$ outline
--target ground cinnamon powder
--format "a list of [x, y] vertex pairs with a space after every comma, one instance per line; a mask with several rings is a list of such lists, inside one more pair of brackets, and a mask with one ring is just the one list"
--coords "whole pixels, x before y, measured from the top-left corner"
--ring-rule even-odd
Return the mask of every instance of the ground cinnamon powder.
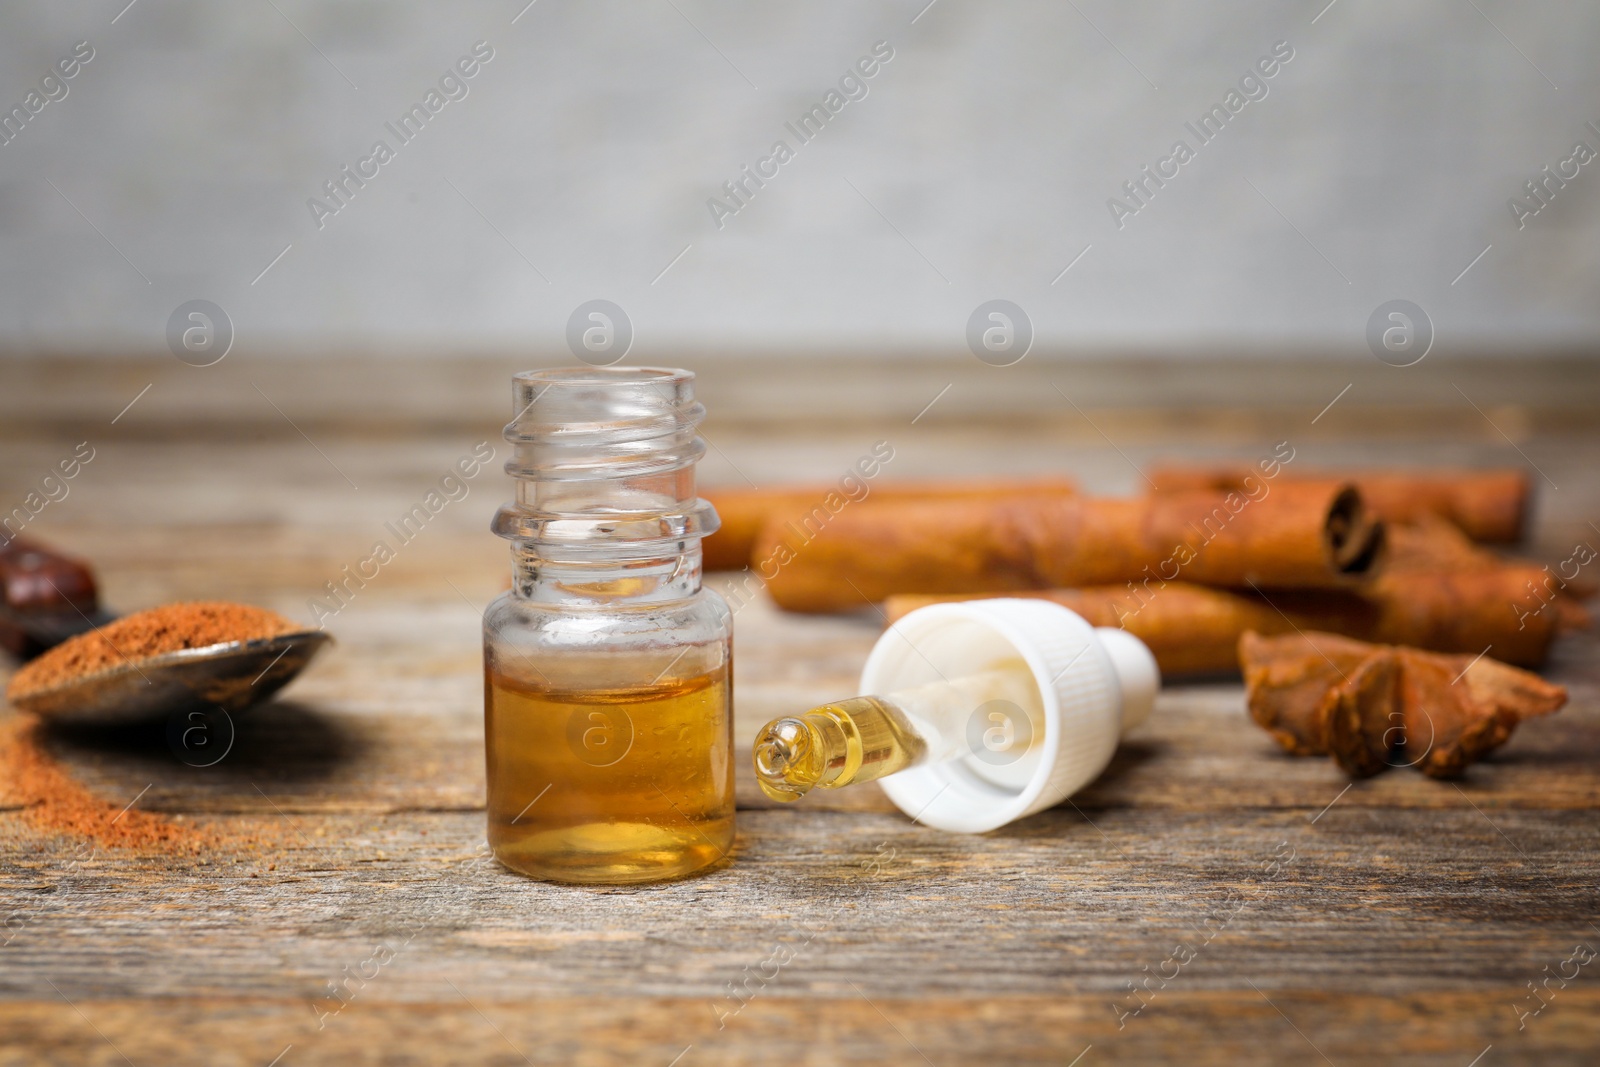
[[21, 817], [41, 832], [82, 837], [101, 847], [193, 853], [215, 843], [214, 836], [191, 826], [183, 826], [124, 804], [99, 799], [77, 781], [49, 753], [43, 743], [43, 726], [37, 718], [23, 713], [0, 725], [0, 794], [8, 804], [19, 805]]
[[204, 647], [231, 641], [262, 639], [307, 629], [274, 612], [248, 605], [226, 602], [184, 602], [165, 605], [130, 615], [91, 631], [75, 636], [31, 661], [13, 676], [6, 694], [11, 700], [138, 659], [183, 649]]
[[[224, 842], [217, 834], [133, 809], [130, 803], [104, 800], [83, 787], [48, 751], [43, 724], [33, 715], [19, 714], [0, 724], [0, 801], [17, 806], [23, 819], [41, 832], [82, 837], [101, 847], [141, 849], [170, 853], [196, 853]], [[304, 626], [266, 609], [229, 602], [186, 602], [166, 605], [131, 615], [65, 641], [20, 669], [11, 679], [6, 696], [13, 699], [134, 660], [188, 648], [198, 648], [232, 641], [261, 639], [304, 630]], [[271, 834], [243, 833], [228, 836], [228, 844], [256, 849], [270, 842]]]

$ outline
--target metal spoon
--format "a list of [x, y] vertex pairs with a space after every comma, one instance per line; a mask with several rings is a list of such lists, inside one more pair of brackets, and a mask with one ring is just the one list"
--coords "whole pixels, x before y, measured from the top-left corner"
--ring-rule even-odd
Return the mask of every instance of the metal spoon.
[[257, 640], [228, 642], [140, 658], [12, 698], [13, 705], [59, 722], [105, 724], [129, 722], [196, 709], [216, 709], [236, 713], [264, 701], [293, 679], [332, 638], [322, 631], [303, 631]]
[[[196, 710], [240, 711], [270, 698], [303, 669], [331, 637], [320, 631], [301, 631], [264, 639], [230, 642], [142, 657], [12, 699], [13, 705], [59, 722], [113, 724]], [[0, 644], [25, 660], [75, 635], [100, 627], [116, 618], [98, 607], [97, 584], [88, 564], [27, 540], [11, 539], [0, 544]]]

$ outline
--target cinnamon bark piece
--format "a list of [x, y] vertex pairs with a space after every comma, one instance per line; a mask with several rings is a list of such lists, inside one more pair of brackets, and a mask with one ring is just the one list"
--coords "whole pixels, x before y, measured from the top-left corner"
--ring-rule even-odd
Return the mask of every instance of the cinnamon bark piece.
[[1387, 571], [1399, 570], [1420, 571], [1493, 569], [1505, 561], [1493, 551], [1483, 548], [1454, 523], [1437, 515], [1426, 514], [1405, 522], [1391, 521], [1388, 528], [1388, 554], [1384, 564]]
[[1030, 499], [1069, 497], [1078, 494], [1076, 483], [1067, 478], [1009, 479], [985, 481], [916, 481], [879, 484], [851, 475], [835, 484], [796, 485], [765, 489], [720, 488], [704, 490], [702, 495], [714, 505], [722, 522], [718, 531], [702, 541], [704, 569], [709, 570], [739, 570], [752, 564], [752, 553], [761, 530], [770, 521], [789, 528], [796, 536], [812, 536], [843, 510], [896, 501], [943, 501], [973, 505], [1015, 497]]
[[898, 594], [996, 593], [1134, 581], [1183, 579], [1213, 585], [1319, 588], [1356, 587], [1373, 573], [1383, 552], [1384, 532], [1349, 486], [1283, 485], [1253, 499], [1240, 493], [1167, 494], [1136, 499], [1009, 499], [978, 505], [962, 502], [898, 502], [842, 511], [813, 536], [804, 536], [771, 521], [762, 531], [753, 559], [778, 605], [797, 611], [850, 610]]
[[1316, 728], [1335, 762], [1352, 777], [1367, 777], [1377, 774], [1391, 765], [1391, 752], [1403, 742], [1405, 720], [1400, 701], [1401, 657], [1390, 651], [1382, 650], [1369, 654], [1346, 678], [1329, 687], [1318, 710]]
[[[1557, 574], [1549, 567], [1541, 567], [1528, 560], [1505, 558], [1476, 544], [1454, 524], [1438, 517], [1428, 516], [1414, 522], [1388, 525], [1388, 554], [1385, 561], [1385, 573], [1408, 571], [1422, 572], [1519, 569], [1528, 585], [1526, 595], [1535, 602], [1559, 598], [1573, 605], [1600, 592], [1600, 582], [1577, 566], [1570, 578]], [[1586, 557], [1576, 556], [1567, 563], [1577, 563]]]
[[1433, 778], [1453, 777], [1488, 752], [1504, 743], [1523, 719], [1555, 712], [1566, 703], [1567, 691], [1536, 676], [1489, 659], [1464, 656], [1438, 656], [1401, 649], [1403, 668], [1402, 704], [1405, 723], [1405, 760]]
[[884, 609], [889, 623], [928, 603], [1000, 595], [1040, 597], [1063, 604], [1097, 626], [1121, 627], [1145, 642], [1166, 677], [1236, 671], [1238, 639], [1247, 630], [1269, 635], [1318, 630], [1374, 642], [1413, 646], [1437, 652], [1478, 654], [1487, 648], [1493, 658], [1525, 667], [1541, 666], [1556, 635], [1588, 619], [1583, 609], [1569, 599], [1543, 605], [1527, 596], [1525, 567], [1449, 573], [1385, 572], [1358, 591], [1267, 591], [1211, 589], [1185, 582], [1151, 582], [1052, 590], [955, 595], [901, 595], [888, 598]]
[[1241, 636], [1239, 651], [1251, 717], [1294, 755], [1329, 753], [1351, 775], [1367, 776], [1392, 765], [1412, 765], [1433, 778], [1451, 777], [1507, 740], [1521, 720], [1557, 711], [1567, 700], [1566, 690], [1525, 671], [1482, 657], [1440, 655], [1409, 648], [1370, 644], [1313, 632], [1264, 638], [1252, 632]]
[[[1283, 466], [1277, 478], [1287, 481], [1351, 482], [1357, 485], [1372, 512], [1387, 522], [1413, 523], [1429, 515], [1447, 519], [1476, 541], [1499, 543], [1520, 542], [1526, 530], [1531, 499], [1531, 482], [1526, 472], [1518, 469], [1434, 469], [1352, 470], [1301, 469]], [[1199, 489], [1237, 490], [1246, 485], [1246, 478], [1259, 483], [1261, 476], [1253, 467], [1240, 465], [1200, 466], [1164, 463], [1146, 471], [1157, 492], [1185, 492]]]
[[1321, 755], [1330, 752], [1327, 725], [1334, 696], [1372, 655], [1374, 646], [1330, 634], [1293, 634], [1280, 637], [1264, 637], [1252, 631], [1241, 636], [1237, 653], [1246, 683], [1249, 714], [1256, 723], [1269, 732], [1287, 752], [1297, 755]]

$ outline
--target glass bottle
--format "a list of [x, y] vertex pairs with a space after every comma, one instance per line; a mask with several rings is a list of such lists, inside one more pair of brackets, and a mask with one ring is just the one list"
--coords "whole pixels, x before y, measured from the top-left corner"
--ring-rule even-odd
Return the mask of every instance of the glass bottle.
[[701, 587], [701, 539], [719, 526], [713, 506], [697, 497], [694, 469], [706, 446], [696, 432], [705, 408], [695, 400], [693, 373], [669, 368], [581, 368], [524, 372], [513, 377], [515, 416], [504, 432], [514, 451], [505, 468], [516, 480], [516, 498], [498, 511], [491, 529], [512, 542], [513, 587], [488, 607], [484, 619], [488, 842], [502, 864], [532, 877], [578, 883], [632, 883], [675, 878], [706, 868], [729, 855], [734, 833], [732, 734], [731, 612], [719, 594]]

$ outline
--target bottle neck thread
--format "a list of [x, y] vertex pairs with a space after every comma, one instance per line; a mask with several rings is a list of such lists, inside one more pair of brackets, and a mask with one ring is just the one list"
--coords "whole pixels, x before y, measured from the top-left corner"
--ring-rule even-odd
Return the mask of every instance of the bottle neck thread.
[[513, 453], [505, 468], [516, 480], [515, 498], [499, 509], [491, 529], [512, 542], [514, 593], [520, 597], [551, 603], [588, 604], [648, 603], [690, 597], [701, 587], [701, 538], [719, 527], [715, 510], [697, 495], [694, 467], [707, 447], [696, 432], [705, 410], [694, 398], [693, 372], [661, 368], [568, 368], [519, 374], [513, 379], [513, 418], [504, 431]]
[[701, 552], [698, 539], [691, 540], [678, 553], [624, 559], [612, 554], [590, 558], [557, 558], [541, 554], [537, 548], [521, 542], [512, 548], [513, 594], [519, 598], [547, 604], [575, 607], [605, 607], [626, 604], [653, 604], [685, 599], [700, 591], [702, 580]]

